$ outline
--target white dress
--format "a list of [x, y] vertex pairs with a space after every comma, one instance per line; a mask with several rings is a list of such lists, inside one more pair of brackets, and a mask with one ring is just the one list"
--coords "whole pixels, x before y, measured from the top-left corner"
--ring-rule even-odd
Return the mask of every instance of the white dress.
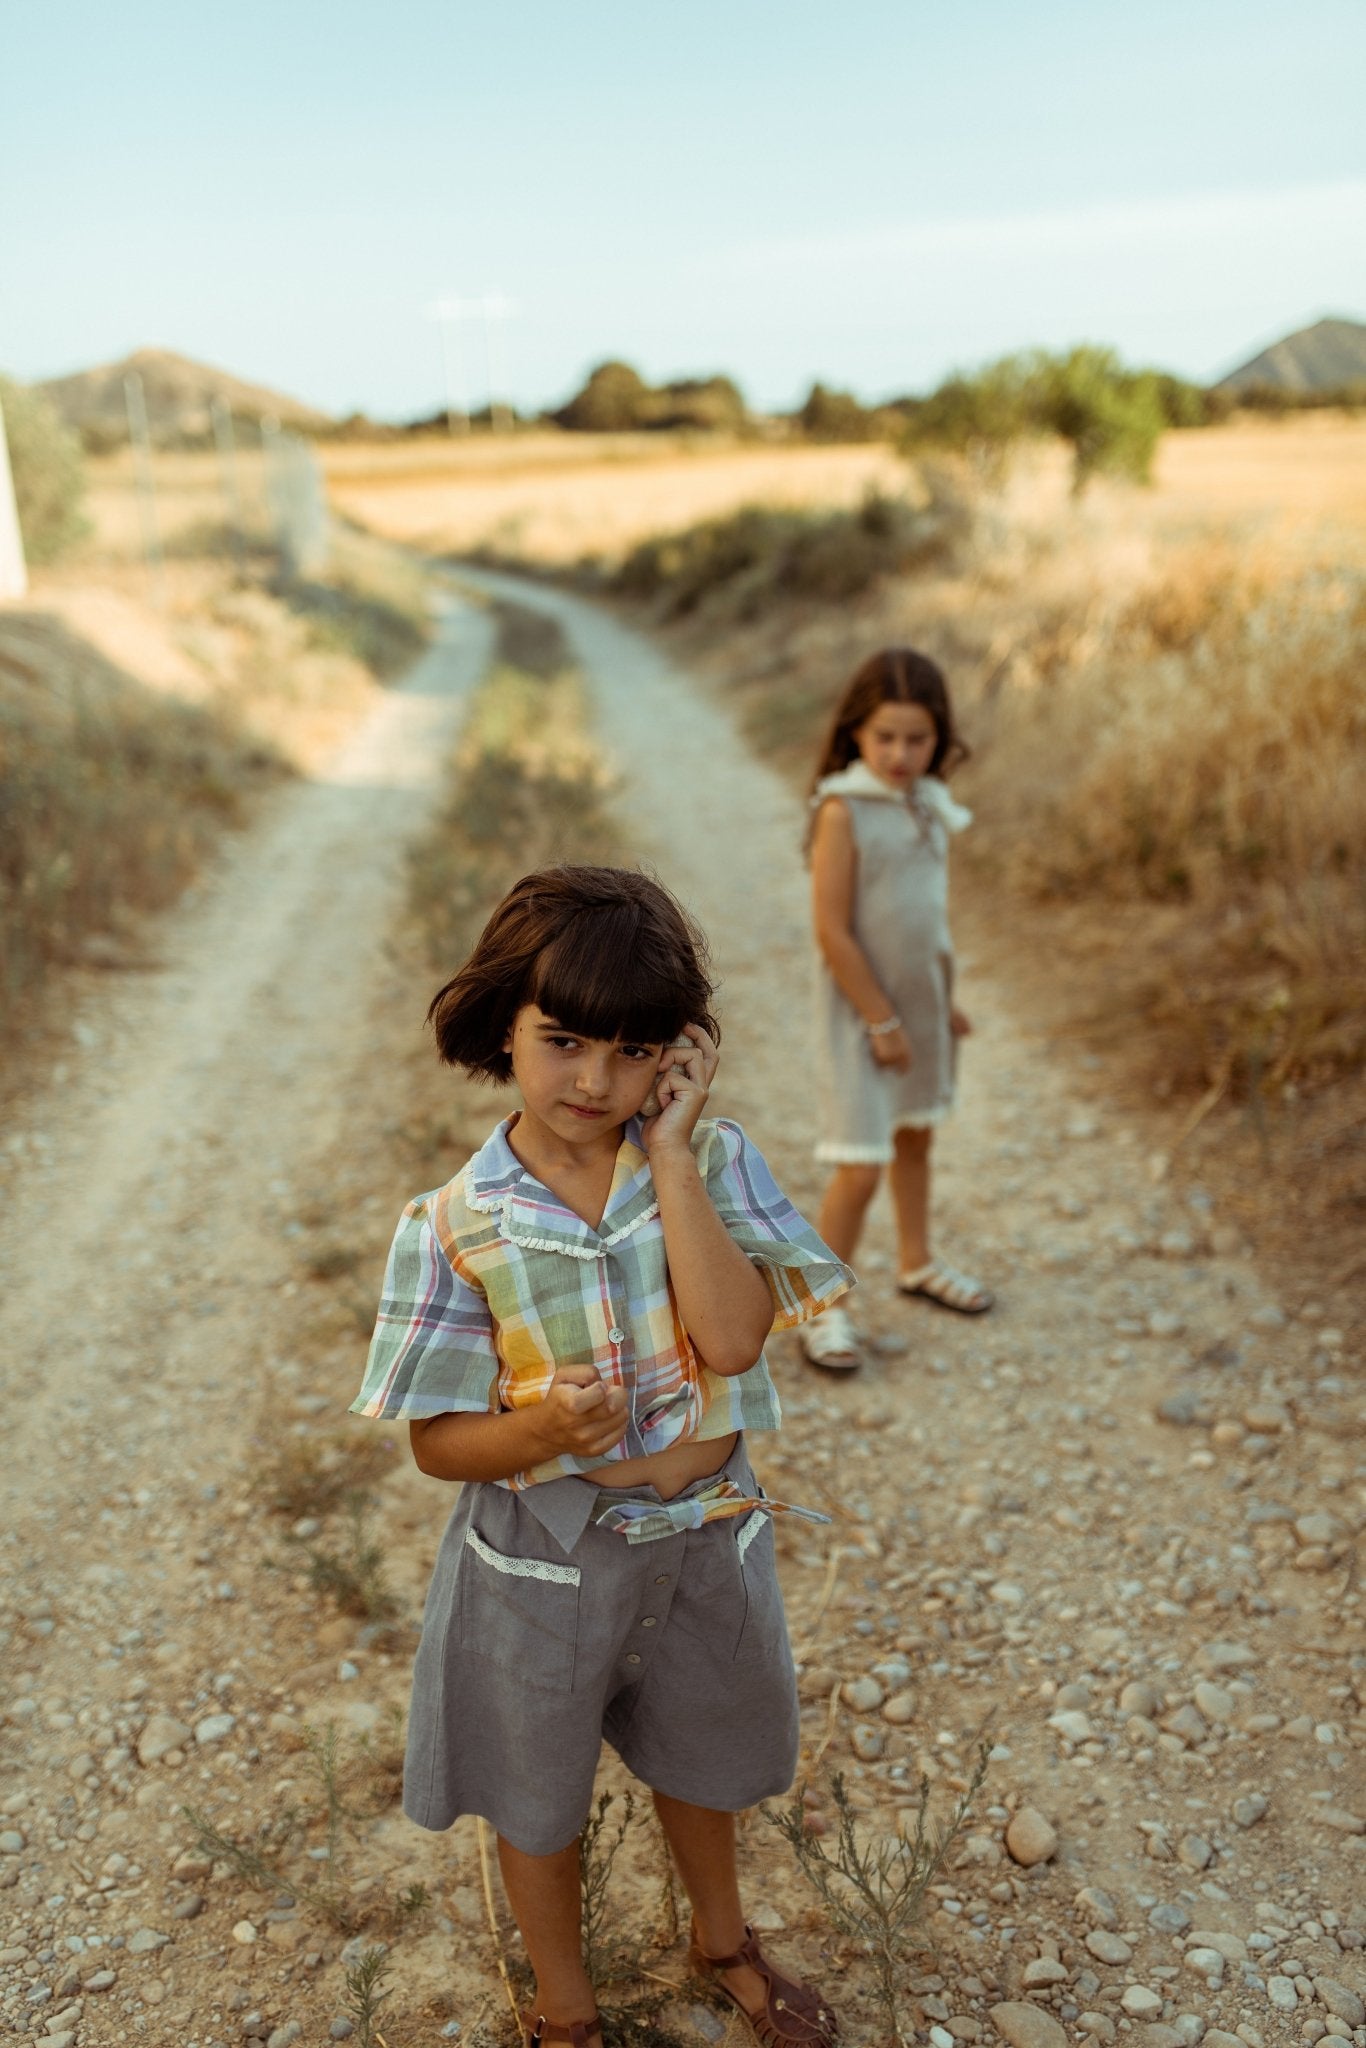
[[904, 1073], [876, 1064], [862, 1018], [840, 991], [818, 953], [816, 967], [816, 1020], [821, 1072], [821, 1134], [815, 1157], [830, 1164], [887, 1164], [894, 1158], [894, 1133], [903, 1127], [926, 1128], [938, 1123], [953, 1105], [957, 1044], [950, 1028], [954, 954], [948, 924], [947, 841], [972, 820], [937, 777], [920, 777], [905, 795], [887, 786], [859, 759], [847, 768], [822, 779], [812, 800], [815, 809], [832, 796], [845, 801], [857, 853], [852, 931], [907, 1033], [912, 1053], [912, 1066]]

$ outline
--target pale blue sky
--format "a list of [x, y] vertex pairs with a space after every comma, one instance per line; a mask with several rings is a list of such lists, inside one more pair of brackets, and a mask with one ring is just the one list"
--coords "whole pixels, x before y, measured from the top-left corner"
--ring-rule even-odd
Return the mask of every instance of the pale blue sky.
[[[1366, 13], [1357, 0], [1156, 0], [1122, 8], [1097, 0], [842, 0], [842, 5], [701, 0], [679, 9], [597, 0], [469, 6], [466, 0], [250, 0], [192, 9], [181, 0], [49, 0], [10, 14], [0, 58], [0, 366], [27, 378], [59, 373], [150, 343], [180, 349], [334, 409], [398, 416], [436, 407], [442, 393], [434, 301], [500, 289], [515, 306], [506, 326], [511, 394], [524, 405], [559, 401], [603, 355], [625, 355], [652, 378], [726, 369], [759, 404], [792, 404], [816, 375], [871, 397], [930, 386], [949, 369], [1026, 345], [1097, 339], [1199, 378], [1215, 375], [1271, 338], [1326, 311], [1366, 318]], [[483, 393], [482, 351], [469, 333], [473, 396]]]

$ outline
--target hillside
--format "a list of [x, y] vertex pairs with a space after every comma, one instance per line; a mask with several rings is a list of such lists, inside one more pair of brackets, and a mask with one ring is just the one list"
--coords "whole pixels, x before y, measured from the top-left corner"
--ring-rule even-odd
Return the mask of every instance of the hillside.
[[1366, 384], [1366, 323], [1346, 318], [1324, 318], [1283, 338], [1222, 378], [1216, 388], [1234, 392], [1263, 387], [1293, 392], [1336, 391], [1355, 384]]
[[152, 438], [161, 446], [201, 442], [212, 434], [211, 402], [222, 398], [237, 418], [257, 420], [272, 415], [283, 425], [306, 431], [331, 425], [329, 416], [290, 397], [167, 350], [143, 348], [121, 360], [43, 382], [37, 386], [88, 444], [123, 440], [127, 433], [124, 380], [134, 370], [142, 377]]

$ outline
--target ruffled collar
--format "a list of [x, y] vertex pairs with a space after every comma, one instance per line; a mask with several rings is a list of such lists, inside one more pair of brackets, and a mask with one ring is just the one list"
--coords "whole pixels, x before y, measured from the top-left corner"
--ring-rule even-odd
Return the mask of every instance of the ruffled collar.
[[639, 1143], [640, 1119], [632, 1118], [625, 1127], [603, 1216], [596, 1230], [541, 1183], [518, 1161], [507, 1138], [514, 1118], [510, 1116], [499, 1124], [465, 1168], [465, 1198], [472, 1210], [498, 1216], [502, 1235], [522, 1248], [556, 1251], [573, 1258], [591, 1261], [659, 1213], [647, 1154]]
[[857, 758], [845, 768], [821, 778], [813, 794], [812, 803], [818, 805], [830, 796], [858, 797], [898, 804], [938, 819], [949, 833], [959, 833], [972, 822], [972, 812], [955, 800], [941, 778], [929, 775], [918, 778], [904, 795], [876, 776], [861, 758]]

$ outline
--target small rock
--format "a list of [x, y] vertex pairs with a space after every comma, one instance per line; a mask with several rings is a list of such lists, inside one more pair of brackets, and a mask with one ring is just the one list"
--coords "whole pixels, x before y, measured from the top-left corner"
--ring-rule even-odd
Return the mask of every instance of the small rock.
[[1077, 2024], [1083, 2034], [1096, 2040], [1107, 2043], [1114, 2041], [1116, 2034], [1115, 2023], [1106, 2015], [1087, 2011], [1080, 2013]]
[[1108, 1893], [1098, 1887], [1088, 1886], [1078, 1892], [1074, 1900], [1074, 1907], [1096, 1927], [1112, 1928], [1117, 1924], [1118, 1912], [1115, 1903]]
[[1298, 1996], [1293, 1979], [1280, 1975], [1273, 1975], [1267, 1981], [1267, 1995], [1270, 2002], [1278, 2011], [1291, 2012], [1298, 2008]]
[[1319, 1824], [1355, 1836], [1366, 1835], [1366, 1819], [1352, 1812], [1338, 1807], [1324, 1806], [1310, 1816]]
[[1188, 1703], [1165, 1717], [1162, 1724], [1166, 1731], [1179, 1737], [1187, 1744], [1197, 1745], [1205, 1739], [1208, 1729], [1203, 1717], [1192, 1704]]
[[1218, 1639], [1203, 1646], [1199, 1653], [1200, 1662], [1210, 1670], [1225, 1670], [1242, 1668], [1257, 1663], [1257, 1654], [1247, 1645], [1224, 1639]]
[[201, 1894], [189, 1892], [178, 1899], [172, 1909], [172, 1917], [177, 1920], [188, 1920], [198, 1917], [204, 1907], [204, 1900]]
[[1242, 1796], [1235, 1800], [1231, 1808], [1231, 1817], [1238, 1826], [1248, 1829], [1265, 1817], [1269, 1807], [1269, 1800], [1261, 1792]]
[[11, 1856], [21, 1854], [26, 1845], [26, 1839], [21, 1831], [13, 1829], [0, 1831], [0, 1854]]
[[1366, 2026], [1366, 2002], [1354, 1991], [1335, 1980], [1324, 1977], [1313, 1978], [1314, 1993], [1326, 2010], [1353, 2027]]
[[1056, 1730], [1065, 1740], [1077, 1744], [1090, 1740], [1094, 1734], [1094, 1727], [1087, 1713], [1076, 1710], [1063, 1710], [1049, 1716], [1048, 1725]]
[[1146, 1719], [1153, 1719], [1161, 1707], [1161, 1698], [1155, 1687], [1143, 1680], [1133, 1680], [1126, 1684], [1119, 1695], [1119, 1709], [1127, 1715], [1136, 1715]]
[[915, 1719], [916, 1709], [915, 1695], [908, 1691], [901, 1691], [888, 1698], [881, 1709], [883, 1719], [893, 1726], [902, 1726], [910, 1724]]
[[758, 1931], [771, 1933], [782, 1932], [787, 1928], [787, 1922], [778, 1910], [769, 1903], [759, 1902], [749, 1916], [750, 1924]]
[[869, 1675], [865, 1675], [847, 1682], [841, 1687], [841, 1695], [846, 1705], [858, 1714], [865, 1714], [880, 1708], [885, 1698], [885, 1690], [879, 1681]]
[[1015, 1863], [1027, 1868], [1049, 1860], [1055, 1855], [1058, 1847], [1058, 1835], [1052, 1824], [1038, 1810], [1031, 1807], [1020, 1807], [1010, 1821], [1005, 1832], [1005, 1847]]
[[1124, 2012], [1134, 2018], [1145, 2020], [1155, 2019], [1161, 2013], [1163, 2002], [1162, 1996], [1146, 1986], [1138, 1985], [1128, 1985], [1122, 1994], [1120, 2003]]
[[1193, 2013], [1184, 2013], [1176, 2016], [1172, 2023], [1173, 2028], [1186, 2048], [1195, 2048], [1203, 2039], [1207, 2024], [1203, 2016]]
[[865, 1723], [855, 1725], [851, 1733], [850, 1744], [854, 1753], [861, 1761], [874, 1762], [881, 1759], [885, 1751], [887, 1737], [884, 1730]]
[[293, 2048], [293, 2044], [302, 2039], [303, 2029], [298, 2021], [289, 2021], [275, 2028], [268, 2036], [266, 2048]]
[[1148, 1915], [1148, 1925], [1155, 1931], [1171, 1935], [1183, 1934], [1191, 1925], [1191, 1916], [1184, 1908], [1173, 1902], [1163, 1902], [1154, 1907]]
[[1196, 1683], [1193, 1694], [1195, 1707], [1210, 1722], [1227, 1722], [1232, 1715], [1235, 1705], [1234, 1695], [1224, 1688], [1208, 1680], [1202, 1680]]
[[333, 2041], [341, 2041], [349, 2039], [353, 2036], [355, 2031], [353, 2023], [345, 2017], [337, 2017], [331, 2023], [329, 2029], [329, 2039]]
[[194, 1739], [199, 1746], [209, 1746], [226, 1738], [236, 1724], [236, 1716], [230, 1713], [221, 1713], [204, 1717], [194, 1727]]
[[1219, 2028], [1211, 2028], [1204, 2034], [1201, 2048], [1247, 2048], [1241, 2037]]
[[173, 1751], [181, 1749], [191, 1741], [192, 1732], [188, 1725], [168, 1715], [156, 1713], [148, 1719], [138, 1737], [136, 1747], [139, 1762], [146, 1767], [158, 1762]]
[[367, 1955], [375, 1951], [384, 1954], [388, 1952], [388, 1943], [358, 1935], [351, 1938], [342, 1948], [340, 1959], [344, 1969], [354, 1969], [364, 1960]]
[[1149, 1313], [1146, 1320], [1146, 1327], [1149, 1335], [1161, 1339], [1175, 1338], [1181, 1334], [1185, 1327], [1184, 1319], [1178, 1311], [1159, 1309]]
[[1340, 1541], [1345, 1533], [1343, 1525], [1331, 1514], [1324, 1511], [1314, 1511], [1298, 1517], [1294, 1525], [1298, 1540], [1304, 1545], [1320, 1545], [1330, 1547]]
[[250, 1920], [243, 1919], [236, 1922], [232, 1929], [232, 1936], [234, 1940], [244, 1945], [254, 1944], [258, 1938], [258, 1930]]
[[1142, 2039], [1145, 2048], [1185, 2048], [1184, 2036], [1173, 2026], [1160, 2023], [1150, 2023], [1143, 2028]]
[[1118, 1934], [1102, 1929], [1094, 1929], [1086, 1935], [1084, 1945], [1091, 1954], [1105, 1964], [1115, 1966], [1121, 1965], [1131, 1960], [1133, 1953], [1131, 1946]]
[[1207, 1868], [1214, 1855], [1212, 1846], [1206, 1838], [1192, 1832], [1182, 1837], [1177, 1850], [1178, 1860], [1190, 1870], [1199, 1870]]
[[105, 1968], [95, 1972], [90, 1976], [82, 1980], [81, 1988], [88, 1993], [99, 1993], [112, 1988], [116, 1980], [115, 1971]]
[[1184, 1958], [1185, 1966], [1203, 1978], [1213, 1988], [1217, 1988], [1222, 1982], [1225, 1970], [1225, 1959], [1218, 1949], [1200, 1946], [1187, 1949]]
[[1066, 1967], [1052, 1958], [1041, 1957], [1027, 1963], [1023, 1975], [1023, 1984], [1026, 1989], [1037, 1989], [1067, 1982], [1070, 1974]]
[[1012, 2048], [1066, 2048], [1067, 2037], [1061, 2024], [1038, 2006], [1027, 2002], [1007, 2002], [991, 2007], [989, 2016], [999, 2035]]
[[127, 1952], [134, 1955], [150, 1953], [169, 1944], [171, 1937], [164, 1933], [146, 1927], [138, 1929], [127, 1941]]

